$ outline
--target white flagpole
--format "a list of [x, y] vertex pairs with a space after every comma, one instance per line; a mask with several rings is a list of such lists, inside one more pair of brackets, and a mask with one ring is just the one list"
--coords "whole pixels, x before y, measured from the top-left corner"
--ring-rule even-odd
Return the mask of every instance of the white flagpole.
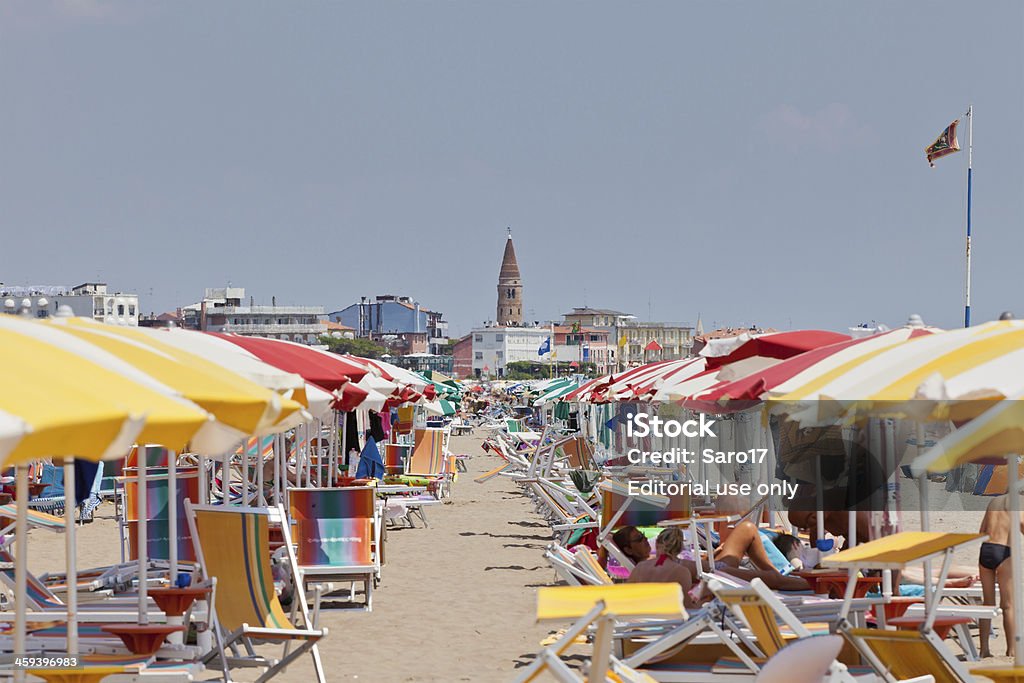
[[970, 298], [971, 276], [971, 220], [972, 198], [972, 164], [973, 142], [973, 106], [969, 105], [966, 115], [968, 120], [968, 144], [967, 193], [966, 234], [966, 271], [965, 294], [965, 327], [971, 327], [971, 303]]

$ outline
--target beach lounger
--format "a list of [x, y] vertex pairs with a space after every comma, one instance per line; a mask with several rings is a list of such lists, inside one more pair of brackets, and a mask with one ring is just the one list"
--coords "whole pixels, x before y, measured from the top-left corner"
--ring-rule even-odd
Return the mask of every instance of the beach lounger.
[[[365, 600], [362, 608], [371, 612], [373, 587], [380, 577], [381, 520], [376, 503], [374, 487], [362, 487], [289, 489], [291, 516], [296, 526], [298, 581], [304, 592], [307, 584], [319, 584], [329, 591], [333, 582], [363, 583]], [[314, 625], [324, 596], [329, 594], [316, 590], [314, 606]], [[354, 599], [354, 590], [350, 590], [350, 597]]]
[[[304, 600], [296, 600], [301, 612], [303, 626], [299, 627], [285, 614], [274, 588], [269, 557], [269, 523], [271, 516], [281, 521], [290, 570], [295, 578], [299, 575], [283, 508], [236, 508], [220, 506], [196, 506], [187, 501], [186, 508], [196, 556], [204, 578], [216, 580], [216, 593], [210, 609], [211, 620], [218, 646], [202, 658], [205, 665], [218, 659], [226, 681], [230, 679], [229, 668], [233, 666], [255, 666], [265, 668], [256, 683], [262, 683], [282, 671], [297, 658], [308, 653], [312, 656], [317, 681], [324, 683], [325, 678], [316, 643], [327, 634], [327, 629], [314, 629]], [[275, 642], [285, 646], [281, 660], [267, 659], [256, 654], [253, 645], [260, 642]], [[237, 656], [239, 645], [246, 651], [245, 656]], [[288, 650], [293, 643], [298, 647]]]
[[[571, 627], [551, 645], [540, 652], [535, 661], [525, 668], [515, 680], [519, 683], [536, 680], [545, 671], [562, 683], [580, 683], [584, 680], [594, 683], [601, 681], [655, 681], [651, 677], [628, 666], [612, 654], [612, 634], [616, 619], [660, 618], [667, 619], [686, 618], [681, 587], [677, 584], [663, 583], [638, 583], [606, 586], [585, 586], [545, 587], [538, 590], [537, 621], [560, 620], [575, 620]], [[578, 637], [586, 633], [592, 626], [594, 630], [592, 655], [585, 680], [561, 660], [561, 655], [573, 645]]]
[[931, 674], [937, 683], [966, 683], [973, 680], [965, 665], [949, 651], [932, 627], [938, 614], [937, 608], [942, 598], [944, 584], [956, 549], [985, 540], [986, 536], [977, 534], [959, 534], [932, 532], [902, 532], [867, 542], [825, 558], [823, 566], [847, 569], [849, 577], [844, 602], [852, 599], [855, 573], [862, 569], [904, 569], [908, 565], [941, 558], [942, 563], [938, 579], [930, 594], [926, 596], [925, 618], [918, 631], [901, 631], [855, 628], [846, 619], [845, 606], [838, 629], [857, 649], [883, 680], [892, 683]]
[[424, 479], [428, 481], [430, 488], [436, 490], [438, 499], [450, 498], [450, 483], [454, 474], [454, 465], [445, 454], [444, 445], [444, 435], [442, 430], [434, 429], [415, 430], [414, 446], [407, 465], [405, 478], [409, 483], [416, 484], [417, 480]]
[[625, 526], [652, 527], [672, 520], [685, 520], [691, 518], [690, 496], [686, 494], [670, 496], [646, 495], [642, 494], [630, 495], [627, 483], [614, 479], [604, 479], [595, 487], [601, 491], [601, 516], [598, 543], [602, 549], [615, 558], [625, 569], [632, 570], [634, 565], [615, 545], [611, 537], [616, 530]]

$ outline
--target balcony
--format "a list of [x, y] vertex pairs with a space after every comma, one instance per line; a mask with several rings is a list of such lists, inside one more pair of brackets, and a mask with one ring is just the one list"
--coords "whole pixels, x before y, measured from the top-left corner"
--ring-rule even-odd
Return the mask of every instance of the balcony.
[[268, 316], [291, 315], [324, 315], [324, 308], [320, 306], [212, 306], [208, 307], [208, 314], [237, 315], [264, 315]]
[[221, 332], [253, 335], [280, 334], [287, 334], [320, 335], [326, 333], [326, 325], [322, 324], [226, 324], [217, 326]]

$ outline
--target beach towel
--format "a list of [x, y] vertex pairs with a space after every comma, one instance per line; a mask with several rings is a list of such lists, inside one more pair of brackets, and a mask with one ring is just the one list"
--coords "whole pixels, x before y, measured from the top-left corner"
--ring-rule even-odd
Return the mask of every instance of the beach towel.
[[369, 478], [382, 479], [385, 473], [385, 469], [384, 464], [374, 438], [371, 435], [367, 440], [366, 444], [360, 454], [359, 463], [356, 473], [356, 478]]

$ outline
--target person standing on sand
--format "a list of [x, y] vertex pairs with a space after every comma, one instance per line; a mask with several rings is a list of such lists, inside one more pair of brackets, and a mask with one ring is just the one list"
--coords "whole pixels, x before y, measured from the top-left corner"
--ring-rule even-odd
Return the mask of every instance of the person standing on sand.
[[[1011, 561], [1009, 543], [1010, 523], [1009, 496], [1003, 495], [995, 498], [990, 502], [983, 518], [979, 532], [988, 536], [988, 540], [982, 543], [979, 554], [979, 569], [983, 593], [983, 605], [995, 605], [995, 588], [998, 581], [999, 588], [999, 605], [1002, 611], [1007, 656], [1012, 656], [1015, 630], [1012, 605], [1014, 587], [1012, 582]], [[991, 619], [982, 619], [979, 624], [980, 652], [981, 657], [990, 657], [989, 641], [991, 630]], [[1024, 512], [1018, 521], [1024, 532]]]

